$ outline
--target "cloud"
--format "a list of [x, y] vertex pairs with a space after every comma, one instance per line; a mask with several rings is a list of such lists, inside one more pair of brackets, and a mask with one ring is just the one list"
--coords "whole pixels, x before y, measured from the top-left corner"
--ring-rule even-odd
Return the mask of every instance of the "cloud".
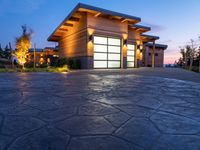
[[30, 13], [34, 11], [39, 9], [40, 8], [43, 3], [44, 5], [45, 0], [0, 0], [0, 15], [9, 14], [7, 13], [15, 14]]
[[158, 25], [153, 23], [145, 22], [142, 23], [145, 25], [151, 27], [151, 31], [155, 32], [159, 32], [164, 30], [167, 28], [161, 25]]
[[172, 40], [165, 40], [163, 41], [160, 42], [166, 44], [172, 43]]

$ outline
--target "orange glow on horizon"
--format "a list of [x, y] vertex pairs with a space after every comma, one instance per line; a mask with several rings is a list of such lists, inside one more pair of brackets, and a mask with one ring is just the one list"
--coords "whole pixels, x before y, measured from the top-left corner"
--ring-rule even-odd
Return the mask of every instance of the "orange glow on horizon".
[[164, 51], [164, 64], [174, 64], [175, 61], [178, 61], [181, 56], [178, 52], [174, 54], [167, 53], [167, 51]]

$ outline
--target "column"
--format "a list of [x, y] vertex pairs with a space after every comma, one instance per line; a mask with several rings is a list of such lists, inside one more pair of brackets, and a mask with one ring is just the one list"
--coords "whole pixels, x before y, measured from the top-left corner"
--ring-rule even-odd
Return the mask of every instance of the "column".
[[153, 42], [152, 55], [152, 68], [155, 68], [155, 39]]

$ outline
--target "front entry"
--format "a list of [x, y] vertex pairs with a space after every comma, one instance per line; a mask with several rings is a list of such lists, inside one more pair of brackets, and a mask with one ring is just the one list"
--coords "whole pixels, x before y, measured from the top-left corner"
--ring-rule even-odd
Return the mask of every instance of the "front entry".
[[115, 38], [99, 36], [94, 36], [94, 51], [93, 64], [94, 68], [120, 68], [121, 64], [121, 39], [119, 38]]

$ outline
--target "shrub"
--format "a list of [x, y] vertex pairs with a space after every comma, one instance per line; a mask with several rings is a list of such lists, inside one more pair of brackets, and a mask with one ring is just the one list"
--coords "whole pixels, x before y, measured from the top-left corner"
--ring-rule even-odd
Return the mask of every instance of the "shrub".
[[47, 68], [49, 66], [46, 64], [41, 64], [40, 63], [39, 68]]
[[78, 59], [68, 59], [68, 63], [67, 63], [70, 69], [81, 69], [81, 61]]
[[5, 68], [4, 64], [0, 62], [0, 68]]
[[63, 66], [68, 64], [68, 62], [66, 58], [60, 58], [60, 60], [59, 58], [53, 66], [59, 67], [63, 67]]

